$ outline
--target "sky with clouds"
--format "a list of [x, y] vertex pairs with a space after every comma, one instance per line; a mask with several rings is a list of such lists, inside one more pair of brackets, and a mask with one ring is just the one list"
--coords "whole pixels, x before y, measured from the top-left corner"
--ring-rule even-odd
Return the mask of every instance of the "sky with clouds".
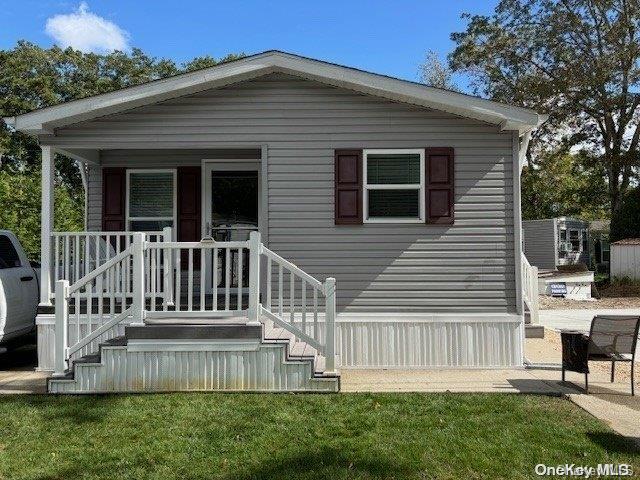
[[278, 49], [411, 80], [417, 80], [419, 65], [423, 62], [426, 50], [432, 49], [443, 57], [453, 49], [450, 32], [463, 30], [465, 23], [460, 17], [462, 13], [487, 14], [493, 10], [497, 0], [459, 0], [444, 3], [440, 0], [348, 1], [327, 0], [312, 2], [296, 0], [265, 1], [171, 0], [98, 0], [72, 1], [36, 0], [0, 0], [0, 48], [10, 48], [22, 38], [47, 48], [55, 43], [62, 47], [70, 46], [84, 51], [105, 52], [139, 47], [149, 54], [182, 62], [195, 56], [208, 54], [217, 57], [240, 52], [250, 54], [271, 49]]

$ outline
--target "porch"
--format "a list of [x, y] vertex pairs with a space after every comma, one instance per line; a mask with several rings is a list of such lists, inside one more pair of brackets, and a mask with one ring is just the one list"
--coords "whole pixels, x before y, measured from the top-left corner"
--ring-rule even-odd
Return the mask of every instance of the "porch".
[[[173, 242], [171, 229], [167, 227], [161, 232], [114, 232], [52, 233], [53, 251], [52, 276], [55, 281], [54, 378], [48, 383], [51, 392], [145, 391], [199, 389], [262, 390], [333, 390], [337, 385], [335, 366], [335, 279], [318, 281], [264, 246], [259, 232], [251, 232], [249, 241], [221, 242], [205, 239], [199, 242]], [[170, 370], [168, 363], [175, 367], [183, 353], [195, 357], [196, 369], [217, 371], [215, 380], [207, 381], [204, 375]], [[252, 379], [246, 372], [264, 369]], [[144, 365], [133, 366], [141, 357]], [[238, 362], [234, 367], [227, 367], [227, 362]], [[154, 364], [155, 374], [147, 374]]]

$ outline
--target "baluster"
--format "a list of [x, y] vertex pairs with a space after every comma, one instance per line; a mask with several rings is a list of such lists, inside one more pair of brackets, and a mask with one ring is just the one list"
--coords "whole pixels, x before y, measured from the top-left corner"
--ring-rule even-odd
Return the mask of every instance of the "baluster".
[[[64, 271], [65, 279], [71, 280], [70, 277], [70, 238], [68, 234], [65, 234], [64, 238], [65, 240], [65, 254]], [[72, 283], [74, 282], [69, 282]]]
[[54, 268], [55, 274], [54, 283], [61, 279], [60, 252], [60, 237], [54, 235], [53, 239], [54, 239], [55, 262]]
[[[109, 268], [108, 270], [104, 272], [105, 276], [104, 280], [105, 288], [105, 295], [108, 301], [110, 300], [111, 292], [111, 275], [112, 273]], [[105, 254], [104, 263], [106, 263], [110, 260], [111, 256], [111, 235], [106, 235], [105, 240], [106, 244], [105, 245]], [[110, 301], [109, 304], [110, 307]]]
[[200, 249], [200, 306], [200, 310], [203, 311], [205, 310], [205, 279], [206, 275], [205, 264], [206, 264], [205, 260], [206, 255], [204, 249]]
[[314, 286], [313, 291], [313, 312], [314, 332], [314, 336], [313, 338], [317, 340], [319, 339], [319, 335], [318, 312], [318, 291]]
[[75, 299], [75, 306], [76, 328], [76, 337], [75, 341], [77, 342], [81, 339], [80, 324], [80, 311], [81, 293], [79, 288], [76, 292]]
[[230, 249], [228, 246], [225, 250], [225, 310], [230, 310], [230, 288], [231, 280]]
[[98, 293], [97, 306], [97, 322], [99, 328], [103, 323], [103, 291], [104, 293], [103, 284], [103, 274], [99, 274], [96, 279], [96, 288]]
[[295, 305], [294, 297], [295, 293], [295, 279], [294, 275], [292, 271], [289, 272], [290, 282], [290, 321], [292, 325], [294, 325]]
[[156, 250], [153, 248], [149, 248], [148, 251], [150, 274], [150, 310], [155, 312], [156, 288], [157, 286], [155, 273], [155, 262]]
[[[120, 263], [119, 261], [115, 266], [116, 286], [116, 292], [120, 293], [121, 287], [122, 275]], [[116, 254], [117, 254], [121, 253], [120, 242], [120, 236], [121, 238], [120, 234], [116, 235]]]
[[[155, 257], [156, 263], [155, 261], [156, 283], [156, 294], [163, 293], [163, 288], [161, 264], [161, 250], [157, 249], [154, 249], [155, 253]], [[159, 243], [159, 237], [157, 234], [155, 237], [155, 243]]]
[[302, 280], [301, 291], [301, 307], [302, 313], [301, 311], [302, 327], [302, 331], [307, 334], [306, 327], [306, 292], [307, 284], [305, 280]]
[[[126, 297], [126, 290], [125, 285], [122, 285], [122, 288], [120, 289], [121, 297], [121, 307], [120, 312], [124, 312], [125, 311], [127, 307], [126, 302], [127, 304]], [[127, 269], [129, 264], [129, 257], [125, 257], [120, 263], [122, 263], [121, 267], [121, 271], [124, 273]]]
[[[132, 292], [131, 280], [132, 258], [130, 256], [126, 263], [125, 276], [125, 287], [127, 294]], [[125, 249], [129, 249], [131, 242], [131, 237], [128, 233], [125, 237]]]
[[85, 254], [84, 265], [84, 273], [85, 277], [91, 270], [90, 263], [90, 238], [91, 238], [89, 233], [86, 233], [84, 239], [84, 247], [85, 251], [84, 256]]
[[279, 278], [278, 284], [279, 294], [279, 315], [282, 320], [284, 317], [283, 293], [283, 267], [280, 263], [279, 265], [279, 274], [278, 272]]
[[212, 304], [213, 310], [218, 310], [218, 253], [218, 248], [213, 248], [212, 271], [212, 281], [213, 295]]
[[151, 274], [150, 255], [148, 250], [144, 251], [145, 274], [145, 284], [144, 282], [145, 299], [147, 293], [150, 292], [151, 284]]
[[101, 239], [100, 235], [97, 235], [94, 239], [95, 258], [95, 262], [94, 269], [98, 268], [100, 264], [99, 262], [100, 258], [100, 243]]
[[270, 312], [271, 308], [272, 297], [271, 299], [272, 291], [272, 261], [270, 257], [267, 257], [267, 261], [266, 284], [266, 307]]
[[176, 293], [174, 301], [175, 301], [175, 310], [180, 312], [181, 306], [181, 249], [177, 247], [176, 258]]
[[74, 245], [73, 249], [74, 251], [73, 255], [75, 264], [74, 267], [74, 271], [75, 277], [74, 282], [80, 279], [80, 235], [74, 235]]
[[237, 278], [237, 310], [243, 310], [242, 300], [242, 296], [243, 274], [242, 276], [243, 270], [243, 262], [244, 248], [238, 248], [238, 253], [237, 274], [236, 272]]
[[189, 248], [188, 251], [188, 297], [187, 301], [188, 307], [188, 311], [193, 311], [193, 248]]
[[114, 315], [115, 309], [115, 301], [116, 297], [115, 288], [116, 279], [115, 270], [113, 266], [108, 270], [110, 277], [110, 293], [109, 297], [110, 303], [110, 315]]
[[88, 282], [85, 290], [87, 298], [87, 323], [88, 327], [87, 328], [89, 332], [93, 331], [92, 324], [92, 304], [93, 296], [92, 298], [93, 288], [92, 283], [93, 285], [94, 280]]

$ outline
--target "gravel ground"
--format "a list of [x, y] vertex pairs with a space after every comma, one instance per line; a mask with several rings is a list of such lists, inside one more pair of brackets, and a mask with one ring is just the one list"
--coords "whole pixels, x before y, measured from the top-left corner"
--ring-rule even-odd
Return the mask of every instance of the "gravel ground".
[[561, 298], [556, 298], [545, 295], [540, 295], [540, 309], [606, 309], [629, 308], [640, 308], [640, 297], [609, 297], [587, 301], [570, 300]]
[[[527, 359], [534, 362], [561, 364], [561, 342], [559, 332], [549, 329], [545, 329], [545, 337], [542, 339], [527, 339], [525, 346], [525, 350]], [[593, 374], [607, 378], [610, 375], [611, 363], [607, 362], [589, 362], [589, 368]], [[616, 363], [615, 376], [616, 381], [621, 382], [630, 382], [630, 363]]]

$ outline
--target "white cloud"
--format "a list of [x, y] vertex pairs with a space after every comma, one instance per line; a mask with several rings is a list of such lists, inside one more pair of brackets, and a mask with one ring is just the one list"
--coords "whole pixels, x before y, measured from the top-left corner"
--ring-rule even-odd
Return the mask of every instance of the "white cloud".
[[129, 51], [129, 34], [114, 23], [91, 12], [87, 3], [83, 1], [79, 6], [77, 11], [69, 14], [58, 14], [47, 19], [45, 32], [53, 38], [56, 43], [63, 48], [70, 46], [81, 51], [103, 53], [118, 50]]

